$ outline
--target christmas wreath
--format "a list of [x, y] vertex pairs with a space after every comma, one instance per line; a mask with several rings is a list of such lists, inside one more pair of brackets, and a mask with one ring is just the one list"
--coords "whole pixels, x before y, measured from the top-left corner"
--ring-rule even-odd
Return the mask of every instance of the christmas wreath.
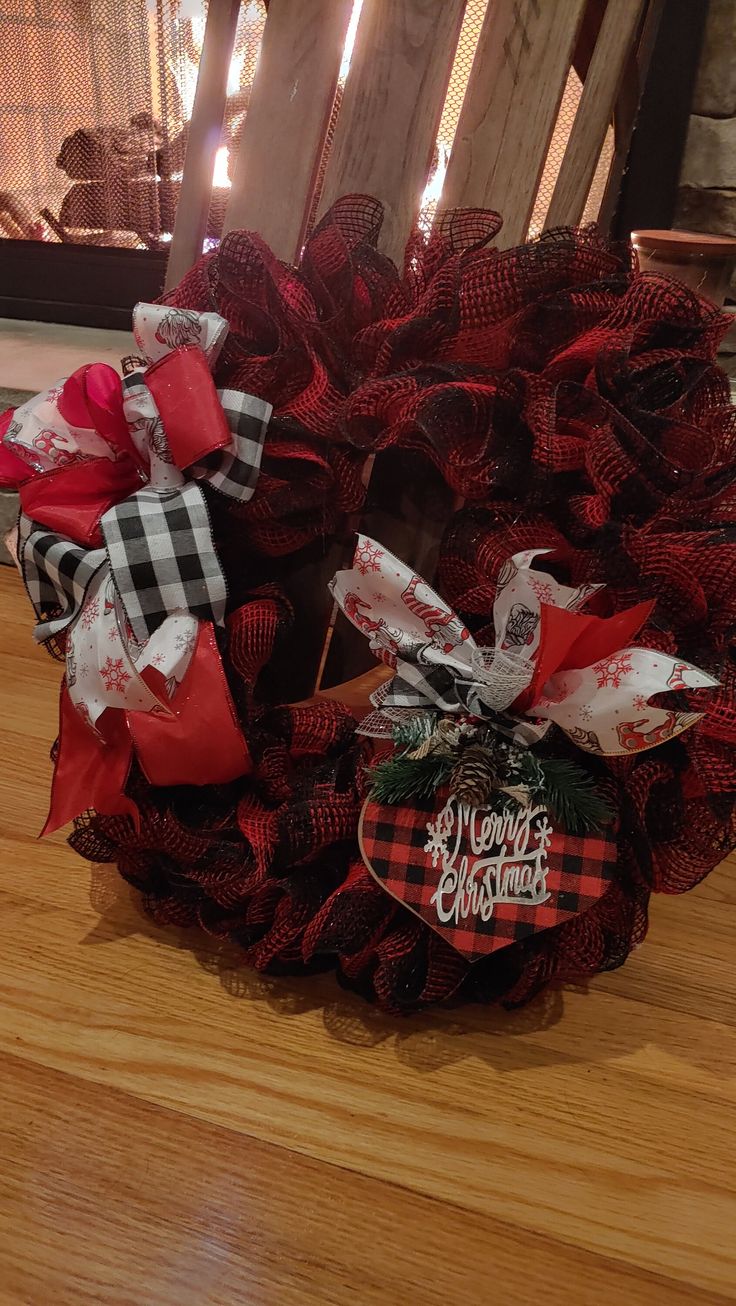
[[[637, 271], [627, 247], [612, 245], [594, 229], [552, 231], [515, 250], [493, 248], [501, 220], [487, 211], [454, 212], [411, 239], [402, 272], [377, 251], [381, 206], [362, 196], [338, 202], [307, 240], [298, 268], [282, 264], [255, 233], [230, 232], [159, 305], [139, 305], [134, 322], [140, 357], [125, 362], [124, 376], [95, 363], [3, 418], [1, 478], [21, 491], [18, 556], [37, 620], [34, 636], [65, 662], [48, 830], [75, 819], [70, 843], [86, 859], [115, 861], [156, 921], [194, 927], [241, 945], [245, 963], [276, 974], [335, 969], [340, 982], [395, 1013], [447, 1000], [522, 1004], [551, 981], [576, 981], [619, 965], [645, 936], [649, 894], [690, 889], [736, 845], [736, 792], [733, 634], [736, 615], [736, 416], [715, 353], [728, 321], [679, 282]], [[370, 476], [395, 452], [448, 488], [438, 559], [426, 575], [388, 538], [359, 534]], [[337, 648], [352, 623], [386, 672], [361, 715], [335, 697], [313, 696], [302, 674], [331, 604], [326, 582], [333, 573]]]

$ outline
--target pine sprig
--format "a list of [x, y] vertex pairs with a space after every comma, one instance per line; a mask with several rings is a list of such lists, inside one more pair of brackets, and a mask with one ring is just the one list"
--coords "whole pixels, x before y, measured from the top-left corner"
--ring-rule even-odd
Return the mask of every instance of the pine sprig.
[[438, 718], [436, 713], [419, 711], [415, 713], [404, 721], [395, 723], [392, 732], [392, 739], [397, 748], [411, 751], [430, 738], [435, 728]]
[[[459, 801], [496, 810], [530, 800], [543, 804], [562, 828], [577, 836], [597, 831], [612, 820], [612, 810], [587, 769], [568, 759], [545, 756], [500, 738], [494, 730], [472, 732], [464, 737], [444, 737], [443, 728], [449, 721], [436, 712], [418, 712], [393, 726], [394, 752], [371, 769], [371, 800], [384, 805], [404, 805], [415, 799], [427, 798], [448, 781]], [[516, 791], [502, 794], [503, 789]]]
[[591, 774], [582, 767], [567, 759], [553, 758], [540, 756], [535, 759], [540, 775], [539, 797], [562, 827], [572, 834], [585, 834], [599, 830], [613, 818], [613, 812], [596, 786]]
[[453, 759], [443, 754], [431, 753], [421, 759], [413, 759], [403, 755], [394, 755], [377, 764], [371, 772], [372, 786], [370, 798], [377, 803], [401, 806], [413, 798], [429, 797], [447, 780], [452, 769]]

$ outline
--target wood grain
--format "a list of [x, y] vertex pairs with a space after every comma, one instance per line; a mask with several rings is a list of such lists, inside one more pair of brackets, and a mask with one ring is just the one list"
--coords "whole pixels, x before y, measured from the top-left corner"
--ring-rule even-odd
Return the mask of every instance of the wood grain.
[[507, 248], [526, 239], [534, 200], [565, 84], [585, 0], [490, 0], [482, 29], [449, 163], [442, 198], [442, 207], [475, 206], [495, 208], [505, 219], [498, 243]]
[[626, 66], [632, 50], [645, 0], [610, 0], [605, 13], [596, 45], [591, 58], [580, 101], [555, 186], [545, 223], [547, 227], [578, 224], [581, 220], [607, 131], [613, 119], [614, 109]]
[[228, 72], [234, 46], [240, 5], [239, 0], [210, 0], [191, 119], [181, 186], [167, 268], [165, 286], [167, 290], [176, 285], [201, 255], [212, 193], [212, 179], [216, 153], [220, 142], [227, 91]]
[[621, 194], [621, 189], [642, 92], [646, 82], [658, 35], [665, 13], [665, 0], [648, 0], [644, 21], [634, 49], [631, 53], [626, 67], [620, 96], [615, 108], [614, 122], [615, 150], [597, 220], [604, 231], [610, 230]]
[[734, 926], [736, 902], [732, 859], [689, 896], [654, 900], [650, 938], [622, 970], [511, 1013], [465, 1008], [396, 1022], [340, 991], [331, 977], [273, 980], [238, 969], [235, 955], [198, 937], [152, 927], [112, 868], [89, 869], [57, 837], [39, 844], [33, 837], [45, 813], [59, 667], [31, 645], [29, 613], [17, 576], [0, 570], [3, 759], [0, 781], [0, 909], [4, 936], [0, 962], [0, 1303], [5, 1304], [167, 1303], [379, 1306], [548, 1302], [553, 1306], [719, 1306], [736, 1300], [734, 1157], [736, 1077]]
[[464, 9], [464, 0], [364, 0], [342, 105], [327, 166], [319, 207], [321, 216], [339, 196], [355, 192], [377, 196], [385, 206], [385, 219], [380, 241], [381, 250], [400, 263], [409, 233], [418, 212], [422, 192], [428, 178], [433, 149]]
[[299, 251], [337, 83], [353, 0], [271, 0], [254, 84], [244, 127], [223, 230], [242, 228], [258, 231], [279, 257], [292, 262]]

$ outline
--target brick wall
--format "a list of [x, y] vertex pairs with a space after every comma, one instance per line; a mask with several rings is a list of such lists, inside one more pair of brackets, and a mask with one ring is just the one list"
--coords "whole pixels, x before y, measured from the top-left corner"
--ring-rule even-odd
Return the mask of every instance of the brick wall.
[[678, 204], [675, 225], [681, 228], [736, 236], [736, 0], [711, 0], [681, 172]]

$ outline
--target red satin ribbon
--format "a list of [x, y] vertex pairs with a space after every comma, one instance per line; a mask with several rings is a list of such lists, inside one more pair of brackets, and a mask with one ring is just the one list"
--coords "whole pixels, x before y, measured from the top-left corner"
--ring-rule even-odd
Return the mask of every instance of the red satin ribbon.
[[187, 346], [171, 352], [147, 369], [145, 381], [154, 399], [163, 423], [170, 452], [176, 466], [183, 470], [191, 466], [209, 454], [230, 445], [232, 436], [205, 356], [199, 347]]
[[121, 380], [115, 369], [108, 365], [99, 363], [86, 365], [78, 369], [66, 380], [57, 401], [57, 406], [61, 415], [70, 426], [96, 430], [118, 453], [126, 453], [136, 462], [140, 463], [141, 459], [131, 438], [124, 414]]
[[53, 776], [50, 807], [42, 836], [52, 833], [90, 807], [105, 815], [128, 815], [138, 827], [138, 811], [136, 805], [123, 793], [132, 758], [132, 742], [128, 733], [123, 713], [108, 709], [98, 721], [98, 727], [104, 735], [103, 740], [84, 721], [74, 706], [63, 683], [60, 696], [58, 755]]
[[588, 667], [626, 647], [648, 619], [655, 605], [654, 601], [646, 601], [609, 618], [604, 618], [574, 612], [542, 603], [540, 607], [540, 641], [535, 660], [534, 676], [530, 684], [511, 706], [516, 712], [530, 712], [543, 693], [544, 687], [554, 673]]
[[99, 524], [100, 517], [111, 507], [141, 488], [141, 478], [134, 464], [127, 457], [114, 462], [101, 458], [51, 471], [24, 482], [18, 489], [23, 512], [34, 521], [67, 538], [91, 548], [101, 547], [103, 542]]
[[[138, 824], [137, 806], [124, 793], [134, 750], [149, 781], [155, 785], [224, 783], [252, 770], [252, 763], [230, 694], [211, 625], [200, 622], [197, 644], [186, 676], [167, 712], [125, 712], [107, 708], [93, 731], [76, 710], [63, 684], [60, 697], [59, 751], [53, 780], [50, 810], [43, 834], [51, 833], [89, 807], [108, 815], [128, 815]], [[116, 459], [99, 458], [35, 474], [18, 455], [0, 446], [0, 484], [18, 488], [23, 510], [33, 521], [91, 549], [103, 544], [98, 522], [105, 511], [139, 489], [148, 469], [131, 439], [124, 417], [121, 380], [113, 368], [97, 363], [77, 370], [65, 383], [57, 401], [61, 415], [71, 426], [98, 431], [115, 451]], [[183, 470], [229, 444], [232, 437], [204, 355], [198, 348], [186, 347], [169, 353], [144, 374], [160, 414], [174, 462]], [[164, 690], [160, 674], [150, 668], [144, 675], [154, 690]], [[12, 410], [0, 418], [0, 440], [12, 421]]]
[[[229, 692], [211, 624], [201, 622], [197, 644], [185, 678], [167, 714], [122, 711], [108, 708], [97, 721], [98, 734], [88, 727], [72, 703], [64, 684], [60, 694], [59, 750], [53, 779], [50, 809], [42, 835], [51, 834], [90, 807], [106, 815], [128, 815], [138, 829], [139, 817], [137, 806], [124, 792], [134, 752], [149, 782], [155, 786], [223, 784], [251, 771], [253, 765]], [[161, 686], [160, 673], [149, 670], [143, 678], [156, 678]]]
[[13, 419], [14, 409], [9, 409], [0, 416], [0, 488], [7, 488], [16, 489], [27, 480], [37, 474], [10, 449], [3, 445], [2, 441]]
[[197, 644], [184, 681], [170, 705], [171, 715], [161, 716], [156, 711], [127, 713], [127, 722], [139, 762], [150, 783], [158, 786], [188, 784], [196, 785], [225, 783], [251, 771], [252, 761], [240, 727], [224, 673], [212, 626], [208, 623], [200, 623]]

